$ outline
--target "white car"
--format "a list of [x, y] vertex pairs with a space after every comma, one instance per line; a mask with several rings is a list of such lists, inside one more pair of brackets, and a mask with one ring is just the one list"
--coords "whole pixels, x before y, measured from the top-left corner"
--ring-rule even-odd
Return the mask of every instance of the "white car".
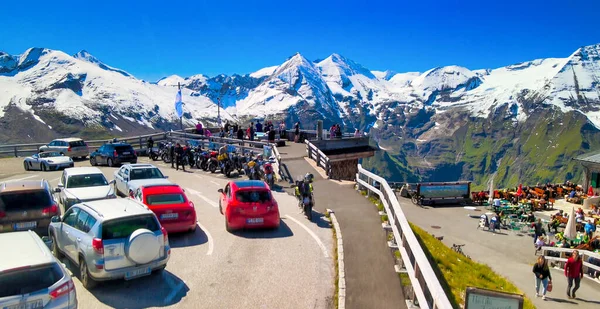
[[66, 168], [73, 167], [74, 163], [71, 157], [63, 155], [57, 152], [43, 152], [41, 153], [32, 155], [32, 156], [25, 158], [23, 163], [25, 171], [34, 170], [49, 171], [53, 170], [57, 170], [61, 168]]
[[68, 168], [64, 170], [55, 192], [59, 194], [58, 200], [63, 206], [65, 211], [69, 209], [72, 205], [82, 202], [105, 199], [116, 198], [113, 185], [115, 180], [109, 182], [99, 168], [93, 167], [79, 167], [75, 168]]
[[149, 164], [126, 164], [114, 173], [115, 185], [116, 193], [120, 195], [130, 195], [140, 186], [152, 184], [173, 184], [162, 173], [156, 166]]

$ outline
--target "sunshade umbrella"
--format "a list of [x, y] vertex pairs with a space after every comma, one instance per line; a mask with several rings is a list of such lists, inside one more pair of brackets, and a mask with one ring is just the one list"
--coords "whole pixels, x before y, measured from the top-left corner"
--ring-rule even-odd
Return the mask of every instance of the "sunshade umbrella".
[[522, 183], [521, 185], [520, 183], [517, 191], [517, 196], [519, 196], [523, 195]]
[[493, 178], [492, 178], [490, 183], [489, 194], [489, 203], [492, 204], [492, 202], [495, 196], [494, 195], [494, 189], [493, 182]]
[[587, 193], [588, 196], [593, 196], [594, 194], [592, 186], [590, 186]]
[[573, 207], [569, 215], [568, 221], [565, 228], [564, 233], [564, 237], [567, 239], [572, 240], [576, 238], [577, 236], [576, 225], [576, 221], [574, 208]]

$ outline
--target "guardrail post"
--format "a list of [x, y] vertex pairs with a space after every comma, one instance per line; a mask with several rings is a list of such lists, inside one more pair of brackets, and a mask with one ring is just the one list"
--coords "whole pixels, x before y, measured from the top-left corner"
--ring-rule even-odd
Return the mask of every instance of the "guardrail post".
[[16, 145], [14, 148], [14, 153], [15, 157], [18, 157], [18, 149]]
[[139, 136], [139, 149], [142, 150], [143, 149], [142, 144], [142, 138], [143, 137]]

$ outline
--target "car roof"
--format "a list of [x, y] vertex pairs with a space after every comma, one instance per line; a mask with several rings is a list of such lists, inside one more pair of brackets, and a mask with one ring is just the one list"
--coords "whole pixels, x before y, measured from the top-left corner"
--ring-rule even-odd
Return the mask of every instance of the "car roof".
[[135, 163], [137, 164], [125, 164], [125, 166], [130, 166], [131, 169], [152, 168], [157, 168], [157, 167], [151, 164], [139, 163]]
[[54, 263], [55, 260], [51, 253], [39, 236], [32, 231], [24, 231], [20, 232], [0, 233], [0, 242], [5, 249], [1, 255], [0, 253], [0, 272], [21, 267], [32, 266]]
[[130, 144], [122, 142], [118, 142], [114, 143], [115, 142], [111, 142], [103, 144], [106, 146], [131, 146]]
[[99, 168], [95, 167], [75, 167], [71, 168], [67, 168], [64, 170], [69, 176], [76, 175], [98, 174], [103, 174], [101, 170]]
[[0, 192], [14, 192], [32, 190], [41, 189], [45, 189], [45, 184], [46, 180], [42, 179], [43, 180], [27, 180], [11, 181], [5, 182], [0, 185]]
[[134, 216], [142, 214], [152, 214], [152, 211], [150, 210], [144, 205], [138, 202], [128, 198], [123, 198], [119, 199], [107, 199], [88, 202], [79, 203], [82, 209], [90, 208], [93, 211], [104, 220]]
[[236, 190], [243, 189], [268, 189], [264, 181], [258, 180], [243, 180], [241, 181], [234, 181], [230, 182], [232, 189]]
[[144, 194], [158, 194], [179, 193], [183, 193], [183, 190], [179, 185], [171, 183], [172, 184], [166, 184], [162, 183], [164, 184], [154, 184], [142, 185], [141, 187]]
[[55, 141], [64, 141], [68, 142], [77, 141], [82, 141], [82, 139], [80, 138], [59, 138], [57, 139], [52, 140]]

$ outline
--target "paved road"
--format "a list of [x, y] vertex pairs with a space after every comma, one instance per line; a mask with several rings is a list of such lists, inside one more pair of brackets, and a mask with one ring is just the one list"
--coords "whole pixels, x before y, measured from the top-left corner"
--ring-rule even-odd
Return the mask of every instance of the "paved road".
[[326, 209], [334, 210], [342, 231], [345, 264], [346, 284], [346, 308], [351, 309], [376, 308], [380, 309], [391, 308], [407, 308], [399, 278], [394, 269], [394, 260], [390, 250], [387, 245], [386, 235], [381, 226], [381, 222], [376, 207], [354, 189], [354, 182], [341, 182], [324, 179], [317, 169], [307, 162], [303, 156], [307, 154], [304, 145], [291, 143], [291, 145], [280, 149], [284, 161], [294, 178], [310, 172], [315, 175], [314, 188], [316, 205], [315, 212], [324, 213]]
[[482, 207], [477, 207], [478, 211], [472, 211], [466, 210], [459, 206], [453, 207], [422, 208], [414, 205], [410, 200], [400, 197], [399, 202], [408, 220], [416, 224], [427, 231], [437, 236], [443, 236], [443, 242], [450, 247], [453, 243], [467, 244], [463, 249], [465, 253], [475, 260], [489, 265], [498, 273], [509, 279], [528, 296], [532, 299], [537, 308], [544, 309], [583, 308], [600, 308], [600, 284], [587, 279], [582, 279], [581, 288], [577, 293], [578, 299], [571, 300], [566, 297], [566, 280], [561, 270], [552, 270], [553, 284], [553, 292], [547, 294], [548, 299], [544, 301], [539, 298], [535, 298], [534, 279], [532, 272], [533, 264], [537, 258], [534, 254], [533, 238], [528, 236], [521, 236], [503, 229], [501, 234], [495, 234], [485, 231], [477, 230], [478, 218], [473, 218], [468, 215], [478, 216], [487, 211]]
[[[161, 163], [157, 165], [169, 179], [181, 185], [195, 204], [200, 227], [194, 234], [168, 235], [173, 248], [171, 259], [163, 275], [154, 275], [127, 282], [116, 281], [103, 284], [91, 292], [85, 290], [77, 279], [75, 281], [80, 308], [90, 309], [111, 307], [116, 308], [137, 308], [160, 307], [187, 308], [331, 308], [334, 291], [333, 248], [332, 232], [327, 223], [311, 224], [300, 214], [294, 198], [283, 191], [274, 193], [280, 207], [282, 223], [278, 231], [252, 231], [230, 234], [225, 231], [223, 217], [215, 206], [219, 203], [217, 189], [223, 187], [228, 180], [220, 175], [216, 176], [194, 169], [189, 173], [178, 172]], [[22, 159], [1, 159], [0, 164], [0, 182], [10, 179], [48, 179], [54, 187], [57, 183], [61, 172], [19, 172], [18, 166], [22, 169]], [[114, 168], [100, 167], [109, 180], [113, 178]], [[89, 166], [88, 161], [77, 162], [75, 166]]]

